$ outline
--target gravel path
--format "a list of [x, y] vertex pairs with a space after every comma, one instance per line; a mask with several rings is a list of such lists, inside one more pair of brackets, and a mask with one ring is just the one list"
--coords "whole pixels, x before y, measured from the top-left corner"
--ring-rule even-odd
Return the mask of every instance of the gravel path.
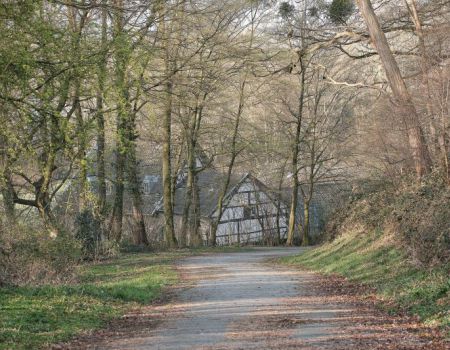
[[[364, 309], [341, 298], [328, 295], [318, 295], [311, 286], [317, 283], [317, 275], [278, 266], [270, 262], [271, 258], [301, 253], [299, 248], [262, 248], [247, 252], [218, 254], [190, 257], [180, 262], [179, 268], [186, 279], [192, 283], [191, 288], [184, 288], [171, 304], [152, 307], [135, 317], [130, 317], [127, 331], [90, 345], [96, 349], [251, 349], [386, 349], [393, 343], [396, 349], [426, 348], [423, 342], [404, 324], [398, 327], [379, 323], [379, 315], [371, 308]], [[139, 330], [138, 320], [144, 318], [156, 320], [153, 327]], [[132, 322], [136, 322], [136, 331], [134, 331]], [[394, 326], [402, 323], [394, 320]]]

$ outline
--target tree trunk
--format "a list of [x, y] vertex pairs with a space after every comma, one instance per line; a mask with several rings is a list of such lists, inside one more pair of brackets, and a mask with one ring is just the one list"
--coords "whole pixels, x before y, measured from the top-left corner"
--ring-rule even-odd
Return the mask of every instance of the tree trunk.
[[128, 60], [127, 51], [125, 46], [126, 42], [123, 26], [124, 22], [122, 10], [123, 6], [122, 0], [116, 0], [115, 4], [116, 6], [114, 20], [115, 39], [117, 43], [116, 55], [115, 70], [116, 79], [115, 83], [119, 96], [117, 103], [116, 130], [116, 153], [115, 168], [115, 187], [114, 200], [110, 228], [110, 237], [118, 242], [121, 240], [123, 220], [124, 180], [124, 175], [126, 163], [126, 154], [129, 150], [129, 146], [127, 138], [130, 108], [129, 101], [129, 92], [126, 79], [126, 72]]
[[431, 170], [432, 162], [417, 112], [395, 59], [390, 49], [385, 35], [381, 28], [371, 3], [370, 0], [357, 0], [357, 4], [366, 23], [372, 42], [378, 53], [383, 66], [390, 86], [393, 93], [397, 110], [406, 125], [410, 148], [414, 162], [417, 176], [420, 177], [426, 174]]
[[118, 242], [120, 241], [122, 232], [123, 210], [124, 186], [124, 179], [125, 161], [126, 157], [123, 150], [117, 149], [116, 151], [115, 168], [114, 166], [115, 171], [114, 198], [111, 220], [110, 225], [110, 238]]
[[[102, 8], [102, 35], [101, 39], [102, 51], [102, 58], [98, 67], [98, 87], [96, 99], [96, 103], [97, 115], [96, 114], [97, 142], [96, 158], [97, 166], [97, 174], [98, 192], [97, 196], [98, 207], [98, 211], [103, 221], [106, 208], [106, 182], [105, 159], [105, 120], [103, 108], [104, 108], [104, 97], [106, 73], [107, 27], [107, 16], [106, 9]], [[106, 6], [106, 0], [102, 0], [102, 5]]]
[[74, 102], [75, 114], [77, 122], [78, 134], [78, 147], [79, 167], [80, 169], [78, 178], [79, 184], [79, 209], [79, 213], [87, 207], [89, 187], [87, 178], [88, 174], [88, 162], [86, 156], [87, 138], [83, 117], [81, 106], [80, 97], [80, 86], [79, 77], [75, 83], [76, 84]]
[[296, 217], [299, 185], [298, 174], [299, 171], [298, 166], [299, 144], [300, 144], [301, 133], [305, 91], [305, 67], [301, 56], [299, 60], [300, 66], [300, 86], [299, 97], [298, 114], [296, 120], [295, 138], [292, 150], [291, 164], [292, 178], [292, 185], [290, 209], [288, 231], [287, 240], [286, 244], [291, 247], [294, 242], [294, 238], [296, 222]]
[[[197, 241], [197, 245], [203, 240], [198, 238], [198, 231], [199, 225], [192, 225], [192, 222], [196, 222], [200, 223], [200, 211], [193, 208], [191, 206], [196, 203], [195, 196], [198, 174], [202, 169], [197, 169], [197, 143], [202, 117], [203, 109], [203, 105], [208, 94], [204, 92], [200, 98], [200, 91], [196, 98], [196, 104], [193, 112], [187, 122], [187, 126], [185, 131], [187, 147], [187, 180], [185, 198], [180, 237], [185, 240], [186, 240], [189, 225], [189, 230], [191, 242]], [[198, 217], [193, 216], [198, 215]]]
[[8, 146], [8, 141], [7, 137], [2, 135], [0, 138], [0, 164], [1, 168], [0, 183], [0, 191], [2, 196], [6, 222], [8, 226], [12, 226], [16, 223], [15, 202], [14, 204], [15, 193], [14, 188], [12, 183], [11, 164], [10, 158], [7, 151], [9, 147]]
[[304, 206], [303, 210], [304, 214], [303, 221], [303, 230], [302, 241], [301, 245], [304, 246], [308, 246], [310, 242], [310, 237], [309, 239], [310, 233], [310, 201], [306, 200], [305, 202], [304, 200]]
[[169, 30], [166, 24], [169, 21], [167, 11], [163, 2], [160, 2], [162, 18], [160, 29], [162, 39], [164, 42], [164, 54], [165, 52], [164, 65], [166, 82], [164, 85], [164, 94], [165, 101], [162, 125], [163, 129], [162, 134], [163, 143], [162, 148], [162, 170], [163, 192], [164, 224], [165, 241], [169, 248], [176, 247], [177, 243], [174, 226], [174, 221], [173, 204], [175, 187], [172, 184], [172, 177], [171, 140], [172, 134], [171, 127], [172, 123], [173, 91], [175, 70], [176, 54], [172, 54], [172, 47]]
[[[409, 0], [410, 4], [407, 0], [404, 0], [409, 10], [415, 26], [415, 30], [419, 40], [419, 47], [421, 55], [421, 66], [424, 85], [426, 86], [427, 94], [426, 103], [427, 111], [429, 115], [433, 138], [433, 142], [436, 138], [436, 131], [433, 122], [434, 122], [433, 117], [437, 115], [432, 99], [433, 95], [431, 87], [429, 75], [431, 71], [431, 58], [427, 50], [425, 43], [425, 38], [422, 26], [417, 9], [416, 0]], [[450, 181], [449, 147], [449, 139], [447, 122], [448, 110], [443, 119], [441, 117], [441, 126], [437, 138], [437, 146], [442, 168], [447, 181]]]
[[[185, 194], [183, 210], [181, 227], [179, 239], [179, 246], [184, 247], [188, 244], [187, 239], [189, 226], [189, 218], [191, 210], [193, 191], [195, 171], [195, 154], [194, 146], [191, 141], [192, 141], [192, 137], [188, 135], [187, 140], [188, 144], [187, 151], [187, 177]], [[189, 243], [192, 243], [192, 235], [191, 239]]]
[[[278, 245], [281, 243], [281, 230], [280, 226], [281, 212], [281, 202], [279, 199], [277, 202], [276, 227], [277, 233], [275, 244]], [[283, 185], [283, 180], [285, 173], [285, 168], [287, 160], [286, 160], [283, 165], [281, 169], [280, 176], [278, 183], [278, 189], [277, 187], [279, 197], [281, 198], [282, 187]]]
[[[131, 228], [133, 239], [134, 244], [139, 245], [150, 245], [146, 233], [145, 222], [142, 208], [143, 204], [140, 188], [140, 182], [138, 172], [138, 166], [136, 156], [136, 145], [132, 143], [130, 150], [127, 161], [128, 167], [128, 175], [129, 189], [131, 194], [132, 200], [132, 228]], [[130, 130], [132, 132], [134, 128]]]
[[[293, 174], [291, 197], [290, 208], [288, 228], [288, 232], [286, 245], [292, 246], [294, 242], [294, 237], [296, 222], [297, 201], [298, 193], [298, 179], [296, 175], [297, 174]], [[294, 155], [297, 158], [298, 153], [293, 152], [292, 163], [292, 170], [297, 172], [297, 161], [294, 161]]]
[[16, 218], [14, 198], [14, 189], [12, 185], [11, 175], [9, 167], [8, 161], [6, 161], [6, 166], [3, 172], [3, 175], [1, 181], [1, 193], [5, 212], [5, 216], [6, 222], [9, 227], [16, 225]]
[[48, 191], [48, 178], [45, 176], [35, 183], [36, 195], [36, 207], [43, 222], [45, 227], [49, 232], [50, 238], [56, 238], [59, 234], [60, 230], [55, 218], [52, 212], [51, 207], [50, 197]]
[[[78, 180], [79, 184], [78, 197], [78, 208], [79, 212], [83, 211], [87, 205], [89, 188], [87, 178], [87, 161], [86, 157], [87, 137], [81, 104], [80, 96], [81, 92], [81, 79], [82, 79], [80, 67], [80, 45], [79, 45], [85, 18], [83, 15], [78, 21], [78, 11], [74, 6], [69, 6], [67, 16], [68, 16], [69, 30], [71, 34], [71, 46], [74, 64], [74, 73], [73, 77], [74, 85], [73, 108], [76, 119], [77, 131], [77, 140], [79, 168]], [[68, 2], [73, 5], [72, 1]]]
[[202, 238], [199, 231], [201, 214], [200, 211], [200, 199], [199, 194], [200, 190], [198, 184], [198, 173], [194, 172], [192, 188], [192, 201], [191, 210], [192, 210], [190, 218], [190, 228], [189, 232], [191, 241], [194, 247], [198, 247], [202, 245]]
[[163, 136], [162, 159], [163, 196], [164, 214], [165, 222], [164, 227], [166, 244], [173, 249], [177, 244], [174, 228], [173, 200], [172, 195], [172, 185], [171, 162], [171, 128], [172, 106], [172, 83], [171, 78], [168, 78], [168, 82], [166, 83], [165, 92], [166, 104], [163, 119]]

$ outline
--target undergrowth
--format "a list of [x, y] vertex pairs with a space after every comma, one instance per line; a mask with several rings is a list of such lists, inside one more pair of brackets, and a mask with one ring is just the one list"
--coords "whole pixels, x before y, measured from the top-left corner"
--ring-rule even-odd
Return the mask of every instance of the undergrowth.
[[436, 175], [432, 174], [419, 183], [406, 178], [401, 181], [370, 184], [354, 192], [348, 204], [339, 211], [328, 225], [326, 234], [328, 238], [326, 243], [299, 256], [282, 259], [285, 263], [301, 265], [306, 268], [328, 274], [338, 274], [346, 277], [351, 281], [374, 287], [379, 298], [385, 301], [384, 305], [394, 311], [402, 310], [419, 316], [424, 323], [443, 327], [448, 331], [450, 322], [450, 187]]

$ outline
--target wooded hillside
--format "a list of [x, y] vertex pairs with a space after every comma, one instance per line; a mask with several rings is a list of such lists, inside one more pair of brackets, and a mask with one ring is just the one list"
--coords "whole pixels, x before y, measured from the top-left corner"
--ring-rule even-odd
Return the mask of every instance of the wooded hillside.
[[[449, 185], [450, 2], [443, 0], [371, 1], [367, 0], [243, 1], [135, 1], [107, 0], [25, 1], [1, 3], [0, 88], [0, 164], [2, 207], [0, 246], [0, 283], [22, 283], [35, 277], [33, 266], [37, 259], [46, 266], [38, 280], [65, 275], [77, 261], [116, 254], [123, 244], [168, 248], [216, 244], [216, 233], [235, 177], [250, 172], [265, 183], [289, 209], [281, 213], [288, 219], [286, 245], [307, 245], [318, 239], [309, 232], [317, 217], [317, 187], [323, 185], [346, 189], [345, 196], [366, 181], [396, 182], [405, 177], [419, 184], [425, 177]], [[217, 215], [207, 226], [201, 214], [200, 173], [213, 169], [220, 176], [214, 186]], [[163, 219], [153, 224], [147, 211], [154, 182], [161, 188], [150, 204], [160, 203]], [[182, 180], [185, 189], [180, 217], [174, 215], [174, 198]], [[445, 224], [438, 228], [441, 245], [448, 245], [448, 217], [443, 217]], [[144, 165], [153, 169], [151, 176], [143, 172]], [[259, 215], [247, 210], [244, 216]]]

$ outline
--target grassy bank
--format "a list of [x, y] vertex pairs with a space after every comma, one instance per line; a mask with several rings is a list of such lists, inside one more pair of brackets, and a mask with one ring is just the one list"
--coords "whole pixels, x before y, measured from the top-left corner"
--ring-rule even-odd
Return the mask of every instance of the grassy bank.
[[373, 230], [369, 232], [362, 232], [357, 229], [347, 231], [347, 232], [333, 241], [311, 250], [299, 256], [284, 258], [283, 262], [327, 274], [338, 274], [347, 278], [351, 281], [364, 284], [375, 288], [379, 297], [386, 301], [392, 311], [405, 310], [412, 314], [418, 315], [425, 324], [450, 327], [450, 265], [442, 265], [438, 267], [419, 268], [410, 263], [406, 256], [394, 243], [394, 238], [379, 230]]
[[65, 340], [78, 333], [103, 326], [107, 321], [119, 316], [127, 309], [140, 304], [147, 304], [161, 295], [162, 288], [177, 282], [178, 276], [172, 265], [174, 260], [187, 254], [186, 252], [174, 252], [172, 253], [149, 253], [127, 254], [111, 261], [90, 265], [84, 265], [79, 268], [77, 283], [62, 285], [31, 287], [7, 288], [0, 289], [0, 349], [35, 349], [56, 342]]

